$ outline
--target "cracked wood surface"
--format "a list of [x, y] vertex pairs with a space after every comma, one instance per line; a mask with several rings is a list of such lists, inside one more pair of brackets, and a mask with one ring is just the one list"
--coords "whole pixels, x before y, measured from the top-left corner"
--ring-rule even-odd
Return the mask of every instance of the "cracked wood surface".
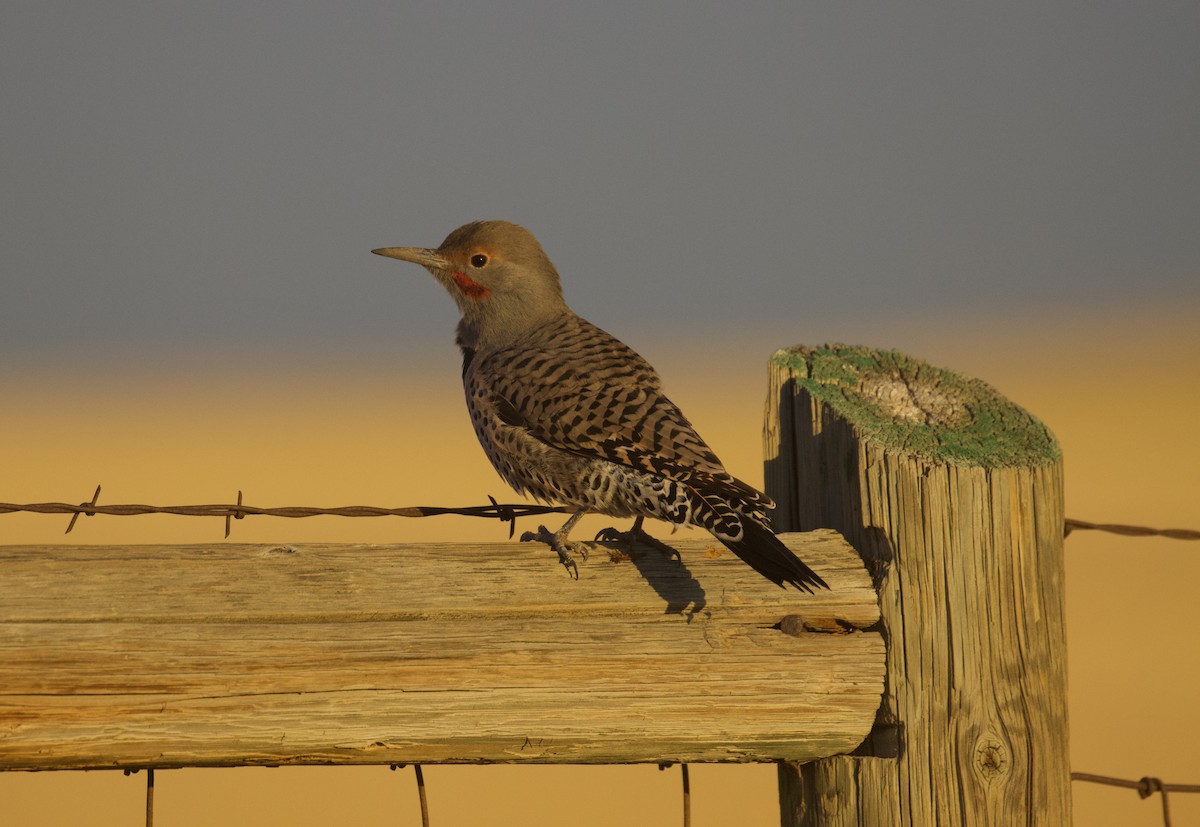
[[618, 763], [628, 762], [805, 760], [852, 750], [869, 731], [881, 695], [884, 663], [876, 597], [861, 561], [838, 534], [821, 530], [784, 539], [829, 582], [832, 591], [811, 595], [777, 589], [706, 538], [672, 539], [683, 564], [651, 550], [597, 543], [572, 582], [545, 548], [532, 543], [385, 545], [0, 546], [0, 770], [322, 763], [467, 762]]

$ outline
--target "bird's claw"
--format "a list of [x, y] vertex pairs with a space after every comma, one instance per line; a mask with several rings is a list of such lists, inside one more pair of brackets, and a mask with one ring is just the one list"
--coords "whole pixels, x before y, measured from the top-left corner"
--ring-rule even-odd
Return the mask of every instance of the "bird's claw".
[[567, 571], [568, 575], [574, 580], [579, 581], [579, 572], [577, 562], [564, 552], [559, 552], [559, 558], [560, 562]]
[[677, 550], [645, 532], [641, 527], [640, 518], [629, 531], [621, 531], [613, 527], [602, 529], [596, 536], [596, 541], [601, 542], [621, 543], [625, 544], [627, 551], [631, 553], [635, 545], [639, 543], [655, 549], [677, 562], [681, 562], [681, 556]]
[[569, 575], [575, 580], [579, 580], [579, 571], [577, 563], [571, 556], [572, 551], [587, 561], [588, 556], [588, 550], [586, 546], [580, 543], [565, 542], [561, 538], [547, 530], [545, 526], [540, 525], [537, 532], [528, 531], [523, 533], [520, 539], [523, 542], [540, 542], [546, 544], [557, 554], [560, 564], [566, 568]]

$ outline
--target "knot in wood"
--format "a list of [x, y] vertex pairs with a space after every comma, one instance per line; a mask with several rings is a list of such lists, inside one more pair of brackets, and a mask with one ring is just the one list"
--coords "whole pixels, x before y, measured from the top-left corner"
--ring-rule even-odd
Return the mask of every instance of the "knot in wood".
[[977, 741], [974, 756], [976, 769], [984, 779], [991, 781], [1008, 774], [1011, 767], [1011, 757], [1006, 745], [992, 736], [985, 736]]

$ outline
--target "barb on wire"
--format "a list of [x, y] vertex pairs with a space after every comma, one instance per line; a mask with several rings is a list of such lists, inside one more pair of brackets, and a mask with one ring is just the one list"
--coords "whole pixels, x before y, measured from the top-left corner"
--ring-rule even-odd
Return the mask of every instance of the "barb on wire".
[[239, 489], [237, 495], [236, 509], [231, 513], [225, 514], [225, 530], [224, 535], [226, 539], [230, 536], [231, 526], [231, 519], [244, 519], [245, 515], [241, 510], [243, 503], [243, 491]]
[[1136, 789], [1140, 798], [1145, 799], [1156, 793], [1161, 794], [1164, 827], [1171, 827], [1168, 802], [1167, 792], [1200, 793], [1200, 784], [1168, 784], [1155, 777], [1146, 777], [1136, 780], [1119, 778], [1080, 772], [1071, 772], [1072, 781], [1081, 781], [1125, 788]]
[[296, 518], [327, 515], [349, 517], [381, 517], [385, 516], [422, 517], [448, 514], [499, 519], [510, 524], [510, 539], [515, 532], [515, 520], [520, 517], [571, 512], [573, 508], [527, 504], [501, 504], [489, 495], [490, 505], [462, 507], [418, 506], [387, 508], [370, 506], [314, 507], [287, 506], [283, 507], [260, 507], [244, 504], [242, 491], [238, 491], [236, 503], [162, 506], [142, 504], [123, 504], [101, 505], [97, 502], [102, 488], [98, 485], [90, 501], [78, 505], [62, 502], [17, 504], [0, 502], [0, 514], [19, 512], [72, 515], [65, 533], [70, 533], [81, 514], [89, 517], [98, 514], [125, 516], [148, 514], [166, 514], [180, 516], [225, 517], [225, 537], [229, 536], [232, 519], [240, 520], [250, 515]]
[[1200, 540], [1200, 531], [1189, 529], [1158, 529], [1147, 527], [1122, 524], [1095, 523], [1069, 518], [1065, 520], [1064, 537], [1069, 535], [1073, 530], [1094, 530], [1128, 536], [1162, 536], [1174, 539], [1189, 540]]
[[78, 511], [76, 509], [64, 533], [69, 534], [74, 527], [81, 512], [88, 516], [93, 516], [96, 512], [93, 510], [97, 502], [102, 486], [98, 484], [90, 502], [81, 504]]

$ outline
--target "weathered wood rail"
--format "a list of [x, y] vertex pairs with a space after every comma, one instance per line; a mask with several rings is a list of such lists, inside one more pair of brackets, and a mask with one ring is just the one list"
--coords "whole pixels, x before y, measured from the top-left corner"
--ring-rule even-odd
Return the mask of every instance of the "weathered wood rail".
[[812, 597], [779, 589], [703, 538], [676, 542], [683, 563], [641, 546], [625, 557], [616, 547], [597, 546], [572, 582], [543, 546], [532, 544], [388, 546], [256, 546], [0, 547], [0, 770], [418, 762], [530, 762], [587, 763], [804, 760], [851, 750], [869, 731], [882, 689], [884, 647], [878, 632], [863, 631], [878, 621], [877, 597], [859, 557], [832, 531], [786, 538], [834, 587]]

